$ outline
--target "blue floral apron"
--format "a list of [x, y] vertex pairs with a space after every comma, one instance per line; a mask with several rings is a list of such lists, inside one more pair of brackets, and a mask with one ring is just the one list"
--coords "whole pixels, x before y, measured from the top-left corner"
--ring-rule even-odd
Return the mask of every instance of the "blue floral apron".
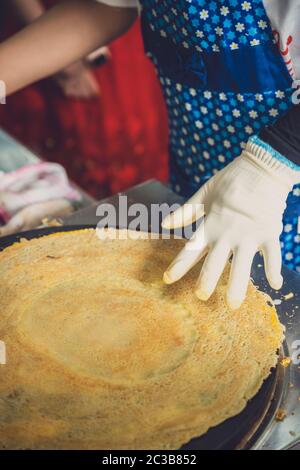
[[[258, 134], [261, 128], [274, 122], [292, 106], [292, 79], [274, 41], [272, 29], [262, 0], [141, 0], [142, 10], [142, 26], [146, 53], [154, 62], [163, 90], [168, 109], [170, 133], [170, 178], [173, 189], [188, 199], [204, 183], [241, 153], [251, 135]], [[300, 185], [290, 194], [284, 220], [284, 231], [282, 235], [283, 258], [286, 265], [300, 272], [300, 236], [297, 232], [300, 213]]]

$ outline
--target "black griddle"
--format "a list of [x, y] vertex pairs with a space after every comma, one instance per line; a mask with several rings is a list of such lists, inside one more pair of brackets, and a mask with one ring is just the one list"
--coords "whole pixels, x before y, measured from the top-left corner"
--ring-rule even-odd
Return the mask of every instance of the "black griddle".
[[[249, 402], [243, 412], [210, 430], [204, 435], [193, 440], [183, 447], [183, 450], [220, 450], [243, 449], [288, 449], [300, 442], [300, 359], [299, 364], [295, 363], [286, 368], [279, 364], [272, 372], [261, 388], [257, 395]], [[262, 260], [258, 254], [253, 264], [252, 277], [256, 285], [262, 290], [278, 301], [277, 309], [281, 322], [286, 326], [286, 340], [280, 353], [282, 357], [289, 357], [296, 353], [295, 342], [299, 340], [300, 347], [300, 276], [285, 268], [283, 273], [285, 281], [282, 291], [278, 292], [271, 290], [265, 278]], [[54, 233], [96, 227], [99, 222], [96, 212], [97, 207], [102, 203], [110, 202], [118, 207], [118, 194], [62, 220], [63, 226], [38, 229], [11, 236], [0, 238], [0, 251], [23, 238], [30, 239], [47, 235]], [[148, 206], [152, 203], [183, 203], [182, 199], [173, 193], [165, 186], [155, 181], [151, 181], [131, 189], [122, 195], [128, 195], [128, 204], [139, 202]], [[287, 417], [283, 422], [276, 421], [275, 417], [279, 408], [285, 410]], [[293, 298], [284, 301], [284, 296], [293, 292]], [[149, 222], [149, 231], [151, 226]]]

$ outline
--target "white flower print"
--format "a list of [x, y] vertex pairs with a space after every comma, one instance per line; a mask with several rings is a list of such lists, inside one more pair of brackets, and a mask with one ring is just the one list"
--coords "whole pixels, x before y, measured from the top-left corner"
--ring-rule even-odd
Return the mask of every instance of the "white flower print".
[[260, 20], [258, 23], [259, 27], [262, 29], [266, 29], [267, 27], [267, 22], [263, 20]]
[[239, 32], [243, 32], [245, 29], [245, 25], [242, 23], [237, 23], [236, 26], [236, 30]]
[[225, 6], [223, 6], [220, 10], [221, 15], [226, 16], [229, 14], [229, 8]]
[[293, 191], [293, 195], [299, 197], [300, 197], [300, 188], [295, 188]]
[[269, 111], [270, 116], [273, 117], [277, 117], [278, 115], [279, 114], [277, 109], [273, 108]]
[[284, 231], [285, 233], [289, 233], [293, 230], [293, 226], [290, 224], [286, 224], [284, 227]]
[[250, 3], [251, 2], [245, 1], [242, 3], [242, 9], [246, 11], [252, 10], [251, 9], [252, 7]]
[[258, 117], [258, 113], [256, 111], [252, 110], [249, 112], [249, 116], [254, 119]]
[[200, 12], [200, 18], [204, 20], [206, 20], [209, 16], [209, 11], [204, 9]]
[[211, 99], [212, 97], [212, 93], [209, 91], [205, 91], [204, 93], [204, 97], [208, 99]]

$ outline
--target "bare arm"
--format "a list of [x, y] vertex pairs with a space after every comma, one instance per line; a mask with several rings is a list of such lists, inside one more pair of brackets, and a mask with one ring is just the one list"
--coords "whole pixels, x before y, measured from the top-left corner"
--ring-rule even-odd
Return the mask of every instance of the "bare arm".
[[136, 18], [137, 13], [135, 9], [119, 8], [113, 8], [92, 0], [69, 0], [57, 6], [20, 32], [0, 45], [0, 80], [5, 82], [8, 95], [36, 81], [51, 75], [80, 59], [99, 47], [106, 45], [119, 36], [126, 32]]
[[25, 24], [29, 24], [33, 21], [41, 16], [45, 11], [41, 1], [39, 0], [10, 0], [9, 6], [13, 8], [17, 15], [20, 21]]

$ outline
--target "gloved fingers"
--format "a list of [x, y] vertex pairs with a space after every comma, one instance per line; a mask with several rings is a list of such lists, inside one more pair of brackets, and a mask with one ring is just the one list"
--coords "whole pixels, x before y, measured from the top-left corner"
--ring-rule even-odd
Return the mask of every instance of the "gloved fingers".
[[171, 214], [170, 214], [163, 220], [162, 225], [163, 228], [169, 230], [183, 227], [191, 224], [200, 218], [204, 216], [204, 204], [205, 200], [208, 190], [208, 182], [190, 199], [181, 207]]
[[231, 251], [229, 246], [225, 243], [220, 242], [213, 247], [207, 255], [202, 268], [196, 287], [196, 294], [198, 298], [205, 301], [209, 299], [215, 290], [229, 258]]
[[164, 282], [167, 284], [171, 284], [181, 279], [196, 263], [200, 261], [203, 256], [207, 253], [207, 243], [202, 236], [196, 249], [195, 241], [191, 241], [187, 242], [185, 246], [178, 255], [168, 268], [164, 274]]
[[283, 278], [281, 274], [282, 266], [282, 257], [280, 243], [279, 239], [278, 239], [263, 245], [262, 249], [264, 260], [266, 276], [270, 285], [273, 289], [278, 290], [282, 288], [283, 282]]
[[234, 251], [233, 258], [231, 268], [229, 284], [227, 295], [227, 302], [230, 308], [234, 310], [239, 308], [243, 302], [246, 296], [251, 274], [251, 269], [254, 257], [257, 250], [254, 246], [240, 246]]
[[204, 215], [204, 205], [198, 202], [193, 204], [188, 202], [171, 214], [169, 215], [163, 220], [162, 225], [163, 228], [169, 230], [184, 227], [190, 225]]

